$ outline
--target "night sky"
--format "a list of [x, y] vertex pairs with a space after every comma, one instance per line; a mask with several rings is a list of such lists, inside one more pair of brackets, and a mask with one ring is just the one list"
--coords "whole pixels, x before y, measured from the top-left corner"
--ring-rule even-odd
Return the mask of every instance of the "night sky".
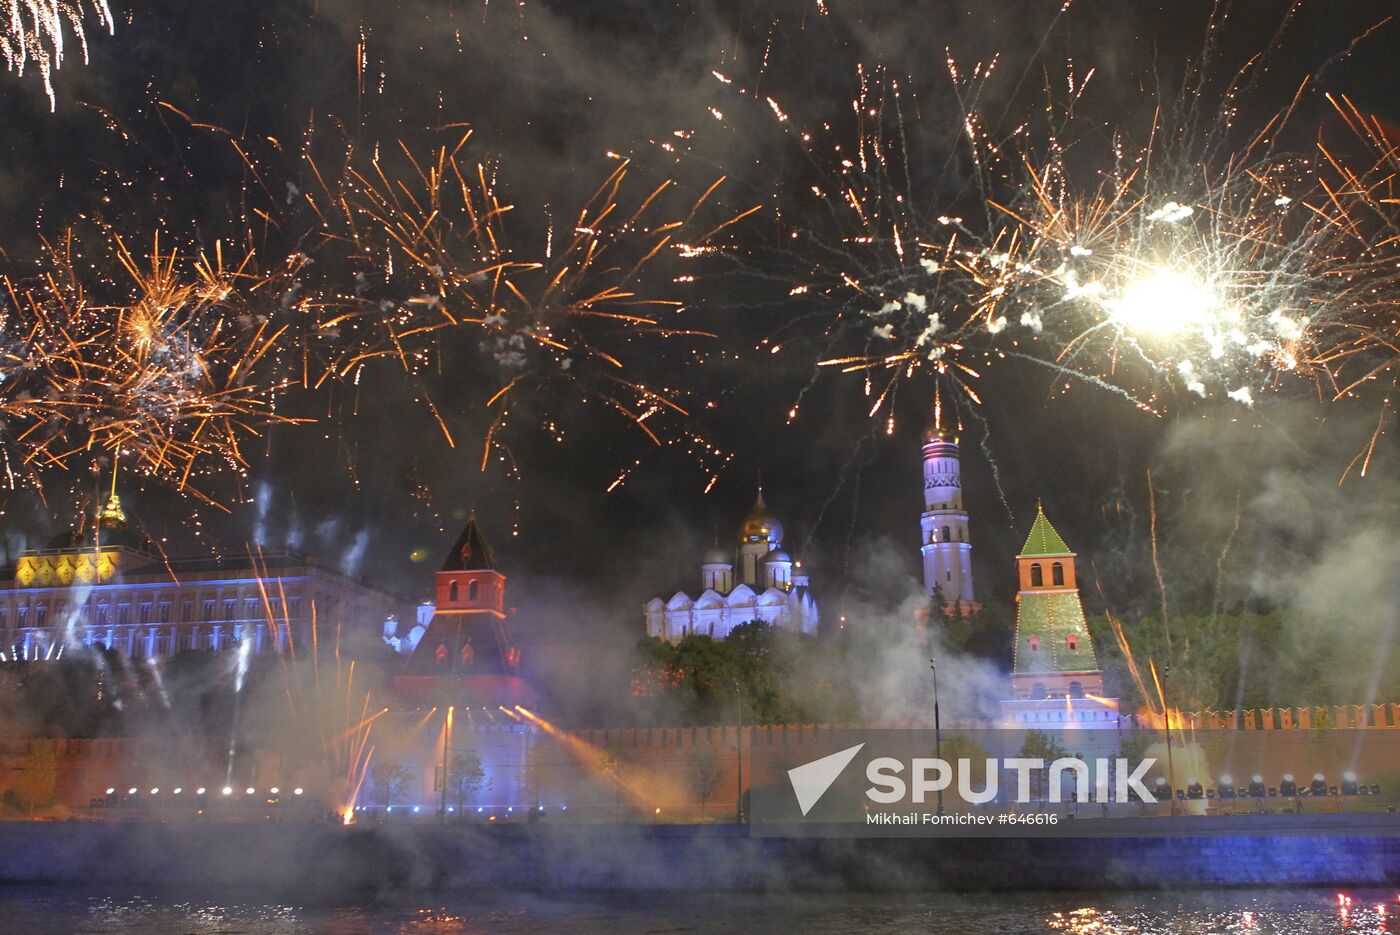
[[[1099, 69], [1085, 104], [1109, 126], [1142, 134], [1158, 101], [1175, 99], [1188, 62], [1210, 49], [1207, 87], [1215, 91], [1253, 53], [1271, 50], [1236, 122], [1243, 136], [1311, 74], [1317, 83], [1291, 122], [1292, 144], [1304, 149], [1329, 121], [1323, 90], [1400, 122], [1393, 60], [1400, 24], [1382, 25], [1347, 55], [1349, 43], [1394, 10], [1386, 0], [1306, 4], [1280, 33], [1289, 2], [1241, 1], [1207, 42], [1208, 2], [1082, 2], [1058, 16], [1059, 3], [727, 3], [294, 0], [275, 4], [113, 0], [116, 35], [92, 34], [90, 65], [72, 55], [56, 77], [56, 113], [36, 77], [0, 73], [0, 247], [13, 265], [81, 214], [123, 219], [140, 232], [171, 228], [200, 243], [227, 236], [252, 185], [224, 136], [195, 129], [162, 102], [269, 152], [269, 189], [307, 185], [298, 149], [441, 142], [448, 124], [472, 125], [472, 160], [493, 160], [521, 218], [516, 237], [543, 238], [543, 212], [578, 204], [614, 166], [607, 151], [631, 155], [640, 186], [667, 178], [693, 193], [725, 174], [724, 207], [766, 204], [735, 237], [764, 243], [776, 227], [772, 193], [800, 184], [806, 171], [759, 98], [781, 98], [795, 126], [848, 119], [857, 64], [902, 76], [921, 117], [915, 134], [929, 210], [967, 211], [978, 197], [957, 142], [943, 50], [969, 63], [1000, 53], [1001, 74], [978, 109], [1014, 124], [1072, 59], [1078, 74]], [[933, 410], [933, 379], [916, 373], [897, 392], [895, 432], [871, 417], [860, 377], [815, 366], [834, 349], [861, 349], [820, 300], [787, 297], [785, 285], [716, 263], [688, 293], [683, 325], [718, 336], [629, 344], [624, 361], [637, 376], [676, 389], [694, 414], [674, 424], [733, 456], [707, 496], [707, 473], [678, 445], [657, 446], [615, 414], [546, 387], [523, 403], [507, 434], [520, 474], [477, 469], [487, 420], [482, 409], [503, 374], [472, 335], [446, 346], [424, 378], [456, 441], [450, 448], [410, 380], [390, 366], [287, 403], [316, 424], [273, 429], [257, 450], [231, 515], [199, 510], [205, 543], [293, 545], [410, 597], [420, 596], [471, 506], [479, 512], [530, 628], [641, 634], [640, 603], [697, 583], [696, 559], [714, 531], [728, 541], [761, 482], [831, 617], [839, 607], [892, 604], [900, 575], [916, 575], [920, 493], [919, 433]], [[1268, 578], [1294, 558], [1323, 563], [1367, 517], [1388, 516], [1397, 483], [1394, 434], [1384, 436], [1367, 477], [1336, 481], [1373, 432], [1385, 387], [1330, 405], [1307, 380], [1287, 380], [1252, 408], [1166, 391], [1158, 417], [1107, 391], [1014, 359], [992, 363], [975, 385], [984, 403], [946, 402], [963, 424], [963, 464], [979, 596], [1009, 600], [1011, 562], [1040, 497], [1065, 538], [1091, 563], [1110, 603], [1126, 613], [1150, 611], [1158, 600], [1150, 553], [1147, 471], [1151, 468], [1174, 599], [1210, 603], [1218, 571], [1230, 602], [1284, 594]], [[146, 484], [127, 500], [173, 552], [197, 549], [191, 503], [164, 488]], [[12, 551], [70, 522], [72, 503], [39, 504], [25, 491], [5, 495]], [[1226, 575], [1215, 561], [1239, 503], [1247, 520]], [[677, 156], [659, 147], [679, 129], [695, 131]], [[711, 71], [759, 92], [744, 104]]]

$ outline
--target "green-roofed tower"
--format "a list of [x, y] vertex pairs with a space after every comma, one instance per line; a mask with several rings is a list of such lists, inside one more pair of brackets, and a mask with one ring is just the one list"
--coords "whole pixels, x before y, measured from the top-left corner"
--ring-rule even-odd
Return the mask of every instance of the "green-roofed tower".
[[1116, 704], [1103, 697], [1103, 681], [1080, 599], [1075, 568], [1075, 556], [1039, 506], [1025, 545], [1017, 558], [1018, 578], [1017, 608], [1011, 708], [1017, 709], [1016, 719], [1029, 723], [1066, 718], [1061, 712], [1074, 712], [1073, 721], [1107, 721], [1107, 708], [1111, 706], [1116, 720]]
[[1046, 518], [1041, 504], [1037, 503], [1037, 514], [1019, 557], [1023, 558], [1072, 555], [1062, 538]]

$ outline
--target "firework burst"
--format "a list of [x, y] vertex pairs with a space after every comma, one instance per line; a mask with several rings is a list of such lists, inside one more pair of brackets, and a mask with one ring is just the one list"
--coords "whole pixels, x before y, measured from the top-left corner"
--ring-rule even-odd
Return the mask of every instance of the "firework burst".
[[90, 16], [111, 35], [116, 24], [105, 0], [5, 0], [0, 6], [0, 54], [9, 70], [22, 76], [30, 66], [40, 74], [52, 110], [56, 108], [56, 99], [52, 81], [53, 72], [62, 66], [65, 53], [65, 29], [72, 32], [85, 64], [89, 58], [84, 21]]
[[[819, 365], [862, 374], [872, 417], [884, 417], [887, 431], [894, 431], [893, 404], [903, 379], [927, 371], [955, 391], [954, 398], [980, 402], [974, 384], [992, 345], [969, 296], [962, 259], [981, 247], [976, 230], [953, 208], [978, 204], [965, 192], [955, 194], [951, 161], [926, 148], [929, 122], [911, 83], [887, 67], [856, 66], [853, 78], [854, 94], [843, 111], [805, 122], [774, 96], [759, 95], [722, 73], [714, 73], [727, 97], [710, 114], [723, 123], [743, 107], [765, 113], [799, 170], [777, 179], [766, 204], [776, 221], [770, 238], [735, 240], [716, 251], [718, 264], [731, 263], [744, 278], [785, 285], [784, 303], [811, 311], [788, 320], [761, 344], [774, 354], [813, 321], [821, 326]], [[995, 140], [972, 109], [964, 109], [952, 134], [964, 138], [973, 157], [973, 193], [1000, 169], [1006, 140]], [[998, 69], [998, 60], [978, 63], [962, 73], [949, 55], [947, 63], [957, 102], [975, 102]], [[800, 394], [788, 417], [796, 418], [803, 399]]]
[[[1272, 153], [1263, 134], [1219, 167], [1149, 148], [1127, 154], [1119, 144], [1114, 167], [1099, 186], [1083, 196], [1067, 180], [1062, 164], [1025, 162], [1025, 184], [1012, 204], [993, 203], [1010, 221], [996, 229], [988, 246], [966, 257], [961, 265], [976, 280], [979, 315], [990, 332], [1013, 324], [1054, 334], [1058, 364], [1101, 368], [1114, 377], [1125, 359], [1136, 360], [1148, 373], [1165, 374], [1199, 396], [1222, 394], [1247, 405], [1290, 373], [1317, 379], [1334, 398], [1355, 389], [1357, 380], [1342, 380], [1343, 365], [1374, 357], [1394, 336], [1398, 288], [1395, 215], [1383, 158], [1357, 173], [1323, 148], [1311, 156]], [[1395, 364], [1394, 353], [1370, 366], [1360, 379], [1372, 379]], [[1277, 133], [1284, 114], [1266, 132]]]
[[[499, 194], [494, 166], [467, 163], [462, 154], [468, 135], [422, 159], [401, 145], [403, 172], [393, 173], [378, 155], [363, 169], [351, 163], [339, 184], [326, 188], [317, 210], [340, 244], [347, 245], [353, 287], [318, 296], [330, 362], [322, 375], [355, 381], [370, 362], [390, 358], [414, 376], [456, 348], [482, 355], [495, 367], [498, 384], [484, 404], [492, 414], [482, 453], [483, 469], [517, 407], [528, 399], [545, 406], [539, 423], [555, 436], [563, 432], [549, 408], [549, 397], [583, 403], [599, 403], [623, 416], [657, 445], [663, 440], [653, 423], [667, 416], [682, 420], [690, 414], [672, 389], [650, 385], [625, 364], [626, 349], [650, 339], [714, 337], [677, 323], [685, 303], [675, 294], [687, 277], [670, 275], [655, 267], [700, 254], [723, 223], [705, 230], [698, 224], [711, 189], [676, 206], [673, 183], [663, 180], [638, 197], [628, 193], [629, 164], [623, 159], [576, 212], [545, 221], [538, 250], [512, 239], [505, 222], [515, 208]], [[422, 384], [422, 394], [448, 441], [455, 444], [449, 426]], [[674, 214], [656, 218], [668, 205]]]
[[226, 469], [241, 474], [247, 465], [241, 446], [265, 424], [286, 420], [275, 413], [275, 392], [285, 381], [258, 366], [282, 334], [279, 325], [257, 309], [257, 287], [269, 281], [252, 273], [249, 261], [228, 267], [217, 247], [212, 256], [163, 251], [157, 238], [148, 256], [133, 254], [119, 236], [93, 250], [102, 260], [93, 264], [76, 234], [71, 231], [59, 241], [47, 243], [37, 269], [31, 275], [4, 278], [0, 323], [6, 341], [0, 349], [0, 412], [5, 417], [0, 455], [7, 484], [44, 490], [44, 479], [52, 474], [74, 480], [119, 453], [131, 469], [211, 502], [197, 481]]
[[[769, 200], [778, 233], [766, 244], [728, 243], [724, 256], [755, 283], [788, 282], [784, 303], [809, 311], [787, 319], [766, 345], [790, 344], [806, 322], [820, 324], [821, 365], [863, 374], [871, 413], [893, 430], [893, 400], [904, 378], [931, 369], [956, 400], [980, 401], [974, 378], [1006, 358], [1017, 358], [1125, 397], [1144, 410], [1160, 413], [1177, 390], [1249, 404], [1297, 374], [1336, 399], [1394, 372], [1398, 305], [1395, 145], [1378, 123], [1343, 100], [1333, 102], [1350, 132], [1347, 146], [1289, 147], [1297, 112], [1321, 96], [1307, 80], [1284, 108], [1246, 133], [1246, 99], [1277, 46], [1252, 57], [1212, 94], [1215, 40], [1210, 38], [1176, 94], [1143, 97], [1152, 120], [1104, 119], [1105, 99], [1122, 111], [1123, 88], [1104, 89], [1082, 62], [1039, 62], [1045, 40], [1022, 69], [993, 56], [968, 67], [946, 53], [945, 107], [929, 101], [928, 83], [857, 64], [848, 109], [812, 120], [784, 106], [780, 94], [716, 73], [725, 94], [710, 115], [727, 126], [735, 110], [766, 111], [798, 169], [774, 178]], [[1032, 69], [1061, 76], [1034, 99], [1019, 94]], [[1212, 14], [1208, 36], [1224, 26], [1220, 12]]]

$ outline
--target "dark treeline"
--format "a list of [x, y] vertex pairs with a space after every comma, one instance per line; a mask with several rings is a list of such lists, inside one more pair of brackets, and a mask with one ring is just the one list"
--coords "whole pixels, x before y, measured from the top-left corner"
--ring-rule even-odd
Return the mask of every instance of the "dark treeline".
[[[1339, 638], [1333, 629], [1309, 625], [1296, 614], [1278, 610], [1258, 613], [1188, 614], [1141, 618], [1124, 630], [1148, 692], [1155, 694], [1148, 661], [1154, 662], [1164, 681], [1164, 694], [1169, 705], [1187, 711], [1388, 703], [1400, 701], [1400, 671], [1394, 647], [1387, 644]], [[1093, 616], [1089, 622], [1108, 688], [1122, 700], [1125, 712], [1139, 710], [1145, 703], [1106, 616]], [[1154, 696], [1151, 707], [1160, 706]]]

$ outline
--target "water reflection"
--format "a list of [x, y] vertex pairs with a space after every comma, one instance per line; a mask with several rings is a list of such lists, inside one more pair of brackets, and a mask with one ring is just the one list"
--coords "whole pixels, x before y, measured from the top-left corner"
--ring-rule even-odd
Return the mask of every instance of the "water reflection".
[[1377, 935], [1388, 932], [1389, 913], [1400, 908], [1396, 893], [1228, 890], [1185, 893], [1036, 894], [874, 896], [715, 894], [698, 895], [638, 894], [562, 898], [516, 895], [379, 898], [356, 904], [304, 904], [290, 899], [268, 900], [243, 894], [214, 899], [210, 895], [80, 892], [58, 887], [0, 887], [0, 928], [6, 932], [168, 935], [355, 935], [386, 932], [432, 935], [566, 931], [580, 935], [622, 935], [629, 932], [665, 933], [748, 932], [763, 935], [864, 932], [946, 935], [1022, 935], [1057, 932], [1085, 935]]

